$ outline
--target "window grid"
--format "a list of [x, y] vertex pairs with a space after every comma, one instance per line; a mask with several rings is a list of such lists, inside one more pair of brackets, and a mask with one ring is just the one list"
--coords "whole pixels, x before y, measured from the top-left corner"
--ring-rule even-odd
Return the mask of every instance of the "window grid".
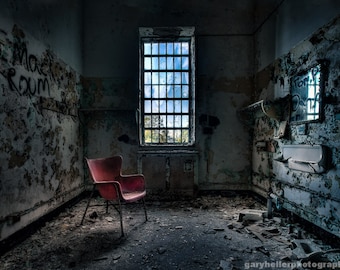
[[190, 141], [190, 133], [191, 119], [190, 114], [191, 110], [190, 79], [190, 43], [187, 39], [186, 41], [142, 41], [142, 48], [143, 55], [142, 60], [143, 72], [142, 81], [143, 91], [142, 95], [143, 125], [142, 131], [143, 141], [146, 144], [188, 144]]
[[307, 101], [307, 120], [314, 120], [318, 118], [319, 116], [319, 109], [320, 95], [319, 88], [320, 74], [319, 70], [320, 68], [318, 65], [316, 68], [312, 69], [312, 70], [308, 75], [307, 79], [308, 81], [307, 86], [308, 90]]

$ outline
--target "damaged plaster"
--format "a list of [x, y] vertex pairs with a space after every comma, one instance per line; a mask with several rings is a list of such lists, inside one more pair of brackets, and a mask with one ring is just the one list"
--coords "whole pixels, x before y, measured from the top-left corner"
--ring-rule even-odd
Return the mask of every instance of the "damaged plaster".
[[74, 197], [82, 191], [82, 138], [79, 132], [79, 123], [77, 115], [77, 109], [79, 102], [79, 95], [76, 88], [78, 81], [78, 75], [72, 68], [56, 57], [52, 51], [46, 48], [17, 25], [12, 25], [12, 29], [1, 29], [0, 72], [0, 109], [0, 122], [3, 123], [0, 138], [1, 151], [0, 158], [1, 163], [0, 178], [0, 240], [29, 224], [43, 215], [53, 210], [64, 202]]
[[[325, 85], [325, 90], [322, 109], [323, 117], [321, 121], [296, 125], [288, 122], [285, 134], [280, 138], [274, 138], [282, 120], [289, 119], [274, 119], [262, 114], [255, 118], [254, 122], [253, 157], [253, 189], [264, 196], [272, 192], [279, 200], [283, 207], [324, 229], [338, 236], [340, 235], [339, 211], [340, 207], [339, 184], [340, 167], [339, 162], [340, 158], [338, 149], [340, 148], [339, 131], [340, 124], [335, 114], [339, 105], [339, 87], [338, 80], [340, 72], [338, 63], [339, 53], [339, 41], [340, 31], [339, 16], [331, 22], [318, 30], [308, 38], [295, 46], [286, 54], [276, 60], [264, 70], [259, 72], [257, 87], [259, 87], [256, 91], [259, 98], [262, 97], [278, 99], [287, 94], [291, 77], [301, 70], [305, 69], [320, 59], [329, 60], [329, 65]], [[282, 146], [289, 144], [323, 145], [329, 149], [327, 153], [329, 162], [327, 171], [319, 174], [289, 169], [282, 158]], [[270, 142], [276, 140], [276, 146], [274, 151], [256, 148], [256, 142]]]

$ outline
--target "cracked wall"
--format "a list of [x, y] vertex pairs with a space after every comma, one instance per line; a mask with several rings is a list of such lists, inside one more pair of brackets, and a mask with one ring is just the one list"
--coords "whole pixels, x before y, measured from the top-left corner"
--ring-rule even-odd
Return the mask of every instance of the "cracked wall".
[[0, 25], [0, 120], [1, 124], [0, 143], [0, 240], [4, 239], [38, 219], [79, 194], [83, 189], [82, 135], [80, 131], [77, 109], [79, 105], [79, 74], [63, 61], [56, 56], [51, 50], [19, 26], [9, 20], [6, 25]]
[[[271, 192], [277, 196], [279, 205], [334, 234], [340, 237], [340, 195], [339, 191], [340, 185], [340, 151], [340, 122], [339, 118], [340, 92], [338, 83], [340, 74], [339, 64], [340, 58], [339, 50], [340, 46], [339, 40], [340, 34], [340, 17], [336, 17], [334, 20], [318, 29], [304, 40], [295, 45], [290, 51], [277, 59], [271, 64], [257, 73], [257, 99], [276, 100], [288, 94], [290, 89], [289, 82], [296, 73], [309, 67], [319, 59], [329, 60], [328, 74], [326, 78], [323, 102], [323, 118], [320, 122], [302, 124], [304, 132], [299, 131], [301, 126], [288, 122], [285, 134], [279, 139], [274, 138], [283, 120], [287, 120], [287, 114], [282, 118], [278, 120], [260, 113], [254, 118], [253, 143], [253, 159], [252, 178], [253, 190], [264, 196]], [[282, 146], [289, 144], [323, 145], [328, 148], [331, 162], [327, 171], [321, 174], [304, 172], [288, 168], [282, 160]], [[274, 143], [274, 149], [259, 148], [255, 145], [259, 142]]]

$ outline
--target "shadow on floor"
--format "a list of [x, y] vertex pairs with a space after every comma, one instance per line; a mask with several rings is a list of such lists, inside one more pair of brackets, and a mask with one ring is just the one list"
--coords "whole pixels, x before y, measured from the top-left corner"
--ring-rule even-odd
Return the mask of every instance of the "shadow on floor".
[[[1, 257], [0, 262], [3, 270], [22, 269], [99, 269], [186, 269], [258, 269], [267, 262], [267, 269], [273, 269], [269, 263], [276, 263], [274, 269], [303, 269], [302, 261], [308, 261], [308, 250], [296, 250], [300, 247], [316, 245], [322, 250], [331, 250], [330, 246], [300, 228], [299, 224], [287, 223], [287, 219], [277, 214], [273, 219], [267, 219], [260, 215], [265, 211], [265, 206], [260, 202], [249, 196], [224, 197], [220, 196], [203, 196], [192, 200], [167, 202], [153, 201], [147, 203], [147, 208], [149, 220], [145, 223], [143, 210], [140, 204], [124, 205], [123, 212], [126, 236], [121, 238], [118, 213], [112, 208], [107, 215], [104, 206], [95, 206], [90, 208], [83, 225], [79, 224], [85, 208], [86, 200], [81, 201], [63, 212], [47, 223], [23, 242], [16, 246]], [[102, 201], [98, 198], [96, 204], [101, 205]], [[313, 239], [305, 244], [304, 239]]]

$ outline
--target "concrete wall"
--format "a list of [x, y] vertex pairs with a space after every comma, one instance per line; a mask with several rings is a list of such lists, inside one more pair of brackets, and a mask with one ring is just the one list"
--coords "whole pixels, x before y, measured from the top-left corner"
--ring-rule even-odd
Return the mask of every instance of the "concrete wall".
[[[156, 175], [154, 169], [170, 166], [170, 170], [184, 173], [182, 164], [171, 162], [173, 155], [182, 155], [177, 151], [162, 151], [158, 160], [152, 151], [148, 153], [138, 147], [137, 126], [135, 114], [138, 104], [138, 27], [167, 26], [195, 26], [196, 43], [196, 143], [192, 149], [194, 155], [189, 158], [194, 165], [195, 173], [188, 177], [183, 177], [183, 181], [189, 181], [184, 184], [191, 193], [194, 189], [248, 189], [250, 181], [249, 138], [248, 132], [237, 119], [237, 110], [249, 102], [252, 91], [253, 57], [253, 3], [249, 1], [139, 1], [129, 0], [121, 2], [103, 1], [86, 1], [84, 9], [84, 60], [85, 93], [82, 105], [85, 110], [83, 114], [86, 122], [87, 132], [86, 154], [91, 157], [121, 154], [125, 158], [123, 172], [133, 172], [139, 167], [146, 176], [149, 189], [168, 186], [170, 191], [177, 174], [171, 174], [169, 183], [163, 171]], [[203, 126], [199, 126], [198, 119], [203, 114], [216, 117], [221, 121], [212, 134], [203, 134]], [[153, 162], [151, 167], [144, 164], [150, 155]], [[118, 140], [123, 135], [128, 135], [129, 141]], [[102, 110], [92, 110], [98, 106]], [[137, 157], [141, 159], [138, 166]]]
[[[0, 241], [83, 191], [83, 156], [98, 157], [119, 154], [124, 157], [123, 173], [133, 173], [139, 171], [146, 175], [148, 191], [163, 195], [176, 193], [192, 195], [195, 190], [253, 190], [265, 196], [270, 189], [280, 195], [283, 206], [335, 234], [339, 234], [339, 127], [339, 43], [339, 20], [331, 21], [339, 12], [339, 1], [248, 0], [234, 1], [171, 1], [147, 0], [107, 1], [8, 0], [0, 2], [0, 120], [2, 124], [0, 138]], [[190, 149], [146, 149], [138, 147], [138, 126], [136, 120], [136, 110], [138, 106], [138, 28], [142, 26], [194, 26], [196, 30], [196, 144]], [[292, 71], [307, 66], [318, 58], [330, 59], [330, 70], [326, 90], [329, 102], [325, 106], [325, 118], [323, 122], [308, 124], [305, 135], [298, 135], [294, 126], [288, 126], [288, 136], [274, 142], [273, 137], [280, 123], [256, 111], [251, 111], [251, 116], [245, 119], [248, 126], [241, 121], [238, 113], [244, 106], [261, 99], [275, 100], [289, 94], [289, 81]], [[308, 174], [291, 170], [274, 159], [280, 156], [282, 144], [326, 144], [331, 150], [332, 166], [325, 174]], [[215, 117], [220, 121], [212, 134], [206, 134], [198, 119], [202, 114]], [[255, 145], [258, 140], [270, 142], [270, 151], [259, 151]]]
[[[289, 115], [289, 109], [286, 102], [282, 104], [283, 112], [281, 119], [275, 119], [262, 114], [260, 107], [254, 108], [251, 114], [255, 115], [254, 120], [251, 124], [253, 131], [253, 166], [252, 189], [265, 197], [270, 191], [278, 196], [278, 205], [291, 211], [311, 222], [336, 235], [340, 236], [340, 195], [339, 191], [340, 179], [340, 131], [339, 108], [340, 101], [339, 80], [340, 71], [339, 66], [340, 57], [339, 53], [340, 19], [334, 15], [340, 14], [340, 3], [335, 1], [308, 1], [308, 6], [296, 1], [285, 1], [281, 6], [276, 15], [276, 27], [265, 25], [259, 32], [257, 36], [257, 42], [260, 46], [258, 57], [258, 71], [256, 75], [256, 100], [276, 101], [290, 93], [290, 83], [293, 76], [315, 63], [319, 59], [325, 59], [329, 61], [329, 72], [326, 78], [324, 98], [324, 118], [321, 122], [303, 124], [304, 132], [298, 132], [301, 126], [288, 123], [285, 135], [279, 139], [273, 138], [277, 133], [282, 120], [286, 120]], [[330, 166], [326, 172], [320, 174], [304, 172], [288, 168], [286, 163], [277, 160], [282, 159], [282, 147], [289, 144], [324, 145], [329, 149]], [[263, 34], [272, 31], [276, 31], [275, 54], [265, 56], [266, 52], [261, 48], [272, 38]], [[257, 147], [259, 141], [265, 142], [268, 147], [262, 148]], [[316, 27], [315, 21], [324, 23]], [[336, 19], [329, 19], [332, 13]], [[263, 67], [266, 62], [271, 62], [268, 66]], [[304, 12], [309, 13], [307, 18]], [[266, 23], [271, 24], [272, 19]], [[274, 49], [268, 51], [274, 53]]]
[[59, 1], [1, 1], [0, 10], [0, 119], [1, 126], [0, 139], [0, 241], [76, 196], [83, 190], [83, 163], [82, 138], [77, 111], [79, 104], [79, 71], [81, 71], [80, 42], [80, 36], [81, 28], [80, 21], [74, 19], [79, 17], [77, 9], [77, 2], [73, 1], [63, 5], [59, 5]]
[[[310, 35], [317, 29], [328, 22], [339, 14], [339, 1], [335, 0], [315, 0], [305, 1], [281, 0], [278, 4], [273, 12], [255, 33], [256, 58], [256, 70], [260, 71], [276, 59], [289, 52], [290, 49]], [[258, 14], [263, 7], [258, 5]]]

